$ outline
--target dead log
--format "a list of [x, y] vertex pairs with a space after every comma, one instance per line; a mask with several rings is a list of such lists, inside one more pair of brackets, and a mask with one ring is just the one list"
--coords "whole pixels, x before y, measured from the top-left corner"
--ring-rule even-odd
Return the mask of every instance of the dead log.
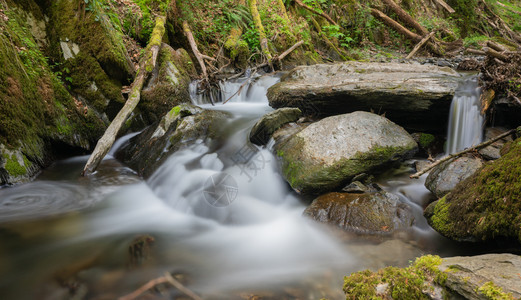
[[321, 12], [317, 11], [303, 3], [301, 0], [295, 0], [295, 3], [301, 7], [313, 13], [314, 14], [321, 16], [327, 20], [330, 23], [334, 25], [338, 26], [338, 25], [333, 19], [323, 12]]
[[440, 164], [447, 161], [460, 156], [466, 153], [481, 149], [499, 140], [512, 134], [516, 133], [516, 130], [521, 130], [521, 127], [518, 127], [518, 129], [512, 129], [494, 138], [482, 143], [453, 154], [451, 154], [431, 164], [424, 169], [410, 176], [410, 178], [418, 178]]
[[404, 10], [392, 0], [382, 0], [398, 17], [403, 23], [413, 28], [422, 36], [428, 35], [428, 31], [421, 25], [417, 22]]
[[415, 54], [429, 39], [433, 37], [435, 33], [433, 32], [431, 32], [431, 33], [427, 35], [417, 44], [406, 58], [407, 59], [408, 59], [412, 58]]
[[508, 62], [509, 61], [509, 57], [488, 47], [483, 47], [482, 49], [486, 54], [487, 55], [500, 60], [504, 62]]
[[471, 48], [467, 48], [465, 51], [465, 54], [472, 54], [477, 55], [484, 56], [487, 54], [483, 51]]
[[487, 46], [499, 52], [506, 52], [507, 50], [506, 48], [501, 45], [491, 41], [487, 41]]
[[165, 17], [161, 16], [156, 18], [156, 23], [151, 36], [149, 43], [147, 47], [145, 56], [141, 59], [139, 71], [132, 85], [129, 97], [122, 109], [118, 113], [106, 130], [102, 137], [97, 143], [95, 148], [88, 160], [83, 171], [83, 176], [91, 174], [96, 170], [100, 163], [112, 146], [121, 127], [140, 101], [141, 91], [146, 77], [155, 67], [157, 57], [165, 30]]
[[206, 66], [204, 62], [203, 57], [199, 51], [196, 43], [191, 30], [187, 21], [185, 21], [187, 20], [183, 21], [183, 31], [188, 40], [192, 50], [201, 68], [202, 74], [202, 80], [208, 82], [208, 78]]
[[259, 35], [259, 40], [262, 52], [264, 54], [268, 61], [268, 65], [273, 69], [272, 64], [272, 55], [270, 51], [268, 46], [268, 42], [264, 28], [262, 24], [259, 12], [257, 6], [257, 1], [255, 0], [249, 0], [249, 4], [250, 12], [252, 16], [254, 23], [256, 29]]
[[444, 1], [442, 0], [435, 0], [438, 5], [439, 5], [450, 13], [450, 14], [455, 13], [455, 10]]
[[422, 38], [421, 36], [409, 30], [391, 18], [389, 17], [384, 13], [377, 9], [371, 8], [371, 14], [382, 21], [383, 22], [390, 27], [406, 37], [407, 38], [411, 40], [416, 42], [420, 42]]

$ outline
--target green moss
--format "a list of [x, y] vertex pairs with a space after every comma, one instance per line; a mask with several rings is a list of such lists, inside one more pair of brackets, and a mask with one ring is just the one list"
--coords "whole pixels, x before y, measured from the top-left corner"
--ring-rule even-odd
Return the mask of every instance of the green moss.
[[420, 135], [419, 141], [419, 145], [424, 149], [425, 149], [431, 146], [431, 145], [435, 140], [435, 139], [434, 135], [430, 134], [422, 133]]
[[446, 202], [446, 196], [438, 200], [434, 208], [434, 214], [429, 223], [430, 223], [433, 228], [444, 235], [449, 236], [451, 231], [451, 222], [449, 218], [449, 206]]
[[458, 240], [482, 241], [498, 238], [516, 238], [521, 240], [521, 192], [521, 150], [518, 138], [511, 146], [509, 151], [499, 159], [486, 165], [480, 170], [456, 186], [451, 193], [439, 201], [434, 210], [433, 214], [429, 217], [429, 221], [433, 227], [445, 236]]
[[487, 282], [477, 289], [477, 293], [478, 292], [486, 297], [491, 300], [513, 300], [514, 298], [512, 294], [510, 293], [506, 293], [501, 289], [503, 288], [496, 286], [492, 281], [488, 281], [490, 282]]
[[[442, 284], [446, 280], [447, 276], [437, 268], [443, 260], [437, 256], [427, 255], [416, 259], [413, 265], [406, 268], [387, 267], [376, 272], [372, 272], [368, 270], [357, 272], [345, 277], [343, 289], [347, 299], [388, 299], [392, 297], [392, 299], [430, 299], [423, 291], [427, 289], [434, 289], [434, 283]], [[381, 294], [376, 295], [376, 289], [379, 284], [388, 284], [387, 290]]]
[[[7, 172], [13, 177], [22, 176], [27, 174], [27, 169], [19, 163], [17, 158], [16, 155], [11, 155], [11, 157], [4, 155], [4, 157], [6, 160], [5, 167], [4, 167]], [[26, 160], [25, 156], [24, 158], [24, 162]]]

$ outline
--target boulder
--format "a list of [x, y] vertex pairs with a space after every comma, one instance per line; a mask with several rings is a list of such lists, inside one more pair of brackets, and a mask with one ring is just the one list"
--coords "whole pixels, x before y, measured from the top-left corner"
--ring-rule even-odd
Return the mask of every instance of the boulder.
[[263, 145], [267, 144], [274, 132], [284, 125], [288, 123], [297, 121], [300, 117], [301, 113], [300, 109], [296, 108], [281, 108], [266, 114], [253, 126], [250, 132], [249, 138], [252, 143], [259, 145]]
[[433, 168], [427, 177], [424, 185], [433, 193], [435, 194], [437, 198], [441, 198], [451, 191], [456, 185], [476, 172], [483, 164], [481, 159], [472, 157], [460, 157], [445, 162]]
[[[447, 274], [447, 278], [443, 286], [466, 299], [517, 299], [521, 298], [521, 258], [519, 255], [507, 254], [488, 254], [479, 256], [463, 257], [452, 257], [444, 258], [439, 269]], [[514, 297], [508, 297], [509, 294]]]
[[482, 168], [456, 186], [453, 191], [439, 200], [432, 203], [425, 209], [424, 213], [430, 225], [437, 231], [443, 235], [454, 240], [479, 242], [500, 239], [516, 239], [521, 241], [521, 180], [521, 139], [518, 139], [511, 143], [510, 150], [499, 159], [484, 165]]
[[396, 195], [381, 191], [377, 192], [360, 194], [346, 193], [338, 193], [334, 192], [323, 195], [314, 200], [304, 211], [304, 215], [309, 217], [316, 221], [340, 227], [344, 230], [357, 233], [368, 234], [388, 234], [400, 229], [405, 229], [411, 227], [414, 222], [414, 218], [410, 209], [406, 204], [402, 203]]
[[138, 174], [146, 178], [150, 176], [173, 152], [193, 144], [198, 140], [204, 141], [209, 139], [213, 139], [219, 137], [219, 130], [229, 117], [229, 114], [223, 112], [212, 110], [206, 110], [190, 104], [183, 104], [175, 107], [169, 112], [158, 122], [131, 139], [116, 153], [116, 157], [138, 172]]
[[317, 194], [334, 190], [343, 187], [355, 176], [362, 173], [370, 174], [377, 172], [380, 167], [409, 158], [417, 151], [417, 144], [404, 129], [385, 118], [368, 112], [355, 112], [350, 114], [328, 117], [308, 126], [289, 137], [281, 139], [275, 146], [276, 154], [281, 158], [282, 172], [284, 177], [296, 191], [309, 194]]
[[341, 114], [361, 110], [383, 113], [392, 121], [410, 130], [437, 132], [444, 133], [448, 122], [449, 111], [451, 102], [461, 76], [450, 68], [439, 67], [428, 65], [418, 65], [391, 63], [357, 62], [346, 62], [335, 64], [326, 64], [298, 67], [294, 69], [277, 84], [271, 87], [268, 92], [268, 97], [270, 105], [275, 108], [286, 107], [298, 107], [306, 114], [325, 116]]

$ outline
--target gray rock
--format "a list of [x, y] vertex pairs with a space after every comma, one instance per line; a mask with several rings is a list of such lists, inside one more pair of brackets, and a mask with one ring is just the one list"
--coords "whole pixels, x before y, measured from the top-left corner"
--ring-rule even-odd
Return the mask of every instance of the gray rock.
[[[501, 156], [500, 152], [505, 143], [512, 141], [512, 136], [508, 136], [496, 142], [484, 148], [483, 148], [478, 151], [485, 159], [490, 160], [495, 160], [500, 158]], [[486, 128], [485, 133], [485, 140], [489, 140], [494, 138], [499, 135], [507, 131], [506, 129], [498, 127], [489, 127], [491, 128]]]
[[190, 104], [183, 104], [175, 107], [158, 122], [133, 138], [116, 153], [116, 157], [138, 172], [142, 176], [146, 178], [150, 176], [164, 161], [171, 154], [176, 151], [192, 144], [197, 140], [205, 140], [215, 138], [219, 136], [219, 129], [229, 116], [227, 113], [211, 110], [206, 110]]
[[414, 218], [409, 207], [401, 202], [397, 196], [386, 192], [381, 192], [360, 194], [340, 193], [330, 193], [319, 197], [312, 202], [305, 210], [303, 214], [319, 222], [325, 223], [337, 226], [347, 231], [366, 234], [389, 234], [396, 230], [408, 228], [414, 223]]
[[503, 298], [499, 295], [494, 295], [498, 298], [489, 297], [485, 295], [485, 290], [490, 287], [492, 282], [494, 286], [502, 289], [504, 293], [509, 293], [516, 299], [521, 298], [521, 258], [519, 255], [507, 254], [488, 254], [479, 256], [465, 257], [454, 257], [444, 258], [442, 263], [439, 267], [440, 271], [445, 271], [448, 277], [444, 285], [445, 287], [467, 299], [509, 299]]
[[377, 172], [380, 167], [408, 158], [416, 152], [418, 147], [416, 143], [412, 138], [403, 128], [380, 116], [366, 112], [356, 112], [347, 114], [325, 118], [308, 126], [292, 136], [275, 145], [276, 152], [281, 158], [283, 176], [297, 192], [315, 194], [331, 191], [346, 184], [355, 176], [362, 173], [371, 174]]
[[391, 120], [411, 130], [426, 131], [439, 131], [446, 127], [451, 102], [459, 80], [461, 76], [456, 72], [448, 68], [442, 68], [430, 65], [421, 65], [390, 63], [379, 63], [348, 62], [325, 65], [303, 66], [295, 68], [277, 84], [271, 87], [268, 92], [268, 98], [271, 106], [275, 108], [286, 107], [298, 107], [306, 114], [325, 116], [336, 115], [361, 110], [383, 113]]
[[250, 133], [249, 138], [252, 143], [259, 145], [263, 145], [267, 144], [273, 133], [277, 130], [284, 125], [288, 123], [297, 121], [300, 117], [302, 113], [300, 109], [296, 108], [280, 108], [265, 115], [254, 125]]
[[435, 167], [429, 174], [426, 179], [425, 184], [426, 187], [439, 198], [443, 197], [448, 193], [453, 190], [456, 185], [476, 172], [483, 164], [481, 159], [468, 157], [461, 157], [445, 162]]
[[364, 185], [362, 182], [358, 181], [354, 181], [342, 189], [343, 192], [350, 193], [357, 193], [357, 194], [369, 192], [376, 192], [381, 191], [381, 188], [376, 184], [372, 184]]

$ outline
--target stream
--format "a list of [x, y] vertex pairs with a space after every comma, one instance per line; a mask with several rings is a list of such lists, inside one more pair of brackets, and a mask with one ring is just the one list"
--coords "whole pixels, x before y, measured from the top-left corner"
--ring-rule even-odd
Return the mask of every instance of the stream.
[[[269, 149], [255, 147], [247, 142], [249, 130], [261, 116], [272, 110], [265, 96], [267, 88], [279, 80], [279, 76], [265, 76], [222, 83], [223, 94], [214, 96], [215, 106], [192, 89], [193, 102], [203, 108], [227, 111], [234, 116], [223, 126], [221, 140], [208, 142], [196, 141], [193, 145], [176, 152], [146, 181], [111, 156], [129, 137], [123, 137], [93, 175], [86, 177], [79, 176], [88, 156], [74, 157], [57, 162], [39, 175], [33, 182], [0, 189], [0, 291], [1, 299], [69, 299], [66, 295], [75, 294], [77, 299], [115, 299], [131, 292], [143, 284], [168, 272], [179, 275], [190, 289], [208, 299], [239, 299], [242, 292], [272, 295], [276, 300], [285, 295], [291, 299], [342, 299], [342, 277], [352, 272], [369, 268], [375, 269], [391, 265], [403, 267], [420, 255], [430, 253], [444, 256], [466, 254], [475, 250], [446, 240], [429, 227], [422, 215], [423, 209], [431, 199], [431, 194], [424, 186], [425, 175], [417, 181], [407, 178], [413, 171], [411, 162], [382, 176], [378, 182], [386, 190], [396, 194], [413, 209], [417, 221], [412, 229], [389, 236], [359, 236], [333, 230], [302, 217], [306, 202], [290, 188], [281, 176], [276, 158]], [[219, 189], [221, 198], [208, 194], [209, 188], [225, 181], [225, 189]], [[245, 80], [250, 80], [239, 93], [235, 94]], [[170, 287], [173, 297], [181, 294]], [[139, 246], [129, 249], [129, 245], [137, 241]]]

